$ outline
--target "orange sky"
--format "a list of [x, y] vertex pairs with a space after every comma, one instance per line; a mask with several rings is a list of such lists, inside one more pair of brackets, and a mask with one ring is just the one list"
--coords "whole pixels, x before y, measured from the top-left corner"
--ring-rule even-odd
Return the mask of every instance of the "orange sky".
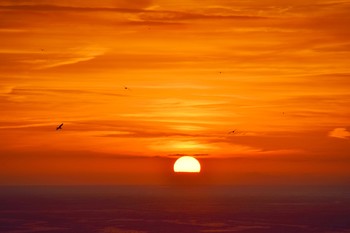
[[[317, 1], [285, 0], [239, 1], [224, 0], [182, 1], [148, 0], [133, 1], [123, 0], [88, 1], [70, 0], [2, 0], [0, 7], [0, 184], [151, 184], [167, 183], [175, 160], [181, 154], [194, 155], [200, 160], [206, 182], [219, 184], [349, 184], [350, 178], [350, 0], [322, 0]], [[63, 131], [54, 131], [60, 122], [64, 122]], [[227, 133], [236, 129], [234, 134]]]

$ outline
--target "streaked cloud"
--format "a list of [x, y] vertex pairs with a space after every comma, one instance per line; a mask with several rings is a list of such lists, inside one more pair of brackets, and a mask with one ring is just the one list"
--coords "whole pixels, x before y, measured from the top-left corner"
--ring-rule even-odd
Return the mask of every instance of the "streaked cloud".
[[42, 6], [52, 5], [55, 6], [88, 7], [94, 8], [97, 7], [110, 7], [133, 8], [142, 8], [150, 6], [153, 1], [151, 0], [140, 0], [135, 2], [131, 2], [127, 0], [106, 0], [102, 2], [97, 0], [91, 0], [88, 2], [77, 0], [71, 0], [73, 1], [65, 0], [51, 0], [53, 1], [47, 0], [23, 0], [19, 2], [15, 1], [8, 0], [4, 0], [3, 2], [2, 0], [0, 5], [7, 6], [19, 6], [23, 5]]
[[343, 139], [350, 139], [350, 132], [345, 128], [337, 128], [333, 129], [333, 130], [329, 132], [329, 136], [332, 137]]

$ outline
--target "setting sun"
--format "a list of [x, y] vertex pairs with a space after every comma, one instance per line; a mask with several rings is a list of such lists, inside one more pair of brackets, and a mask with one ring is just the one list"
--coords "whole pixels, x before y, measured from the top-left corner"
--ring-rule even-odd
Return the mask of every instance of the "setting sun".
[[176, 161], [174, 164], [174, 172], [188, 172], [199, 173], [201, 169], [201, 167], [199, 161], [193, 157], [189, 156], [183, 156], [176, 160]]

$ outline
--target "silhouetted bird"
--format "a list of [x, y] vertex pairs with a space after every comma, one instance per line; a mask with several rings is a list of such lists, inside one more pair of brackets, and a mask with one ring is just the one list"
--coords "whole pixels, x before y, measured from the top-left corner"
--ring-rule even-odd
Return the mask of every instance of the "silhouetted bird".
[[234, 134], [236, 130], [237, 129], [234, 130], [229, 132], [228, 134]]
[[57, 130], [61, 130], [63, 125], [63, 123], [62, 123], [55, 129]]

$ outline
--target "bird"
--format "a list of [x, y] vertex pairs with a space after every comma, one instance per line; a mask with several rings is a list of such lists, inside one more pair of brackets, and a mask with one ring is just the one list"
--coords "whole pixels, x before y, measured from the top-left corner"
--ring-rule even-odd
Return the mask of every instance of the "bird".
[[62, 123], [55, 129], [57, 130], [61, 130], [63, 125], [63, 123]]
[[235, 130], [228, 132], [228, 134], [234, 134], [236, 130], [235, 128]]

